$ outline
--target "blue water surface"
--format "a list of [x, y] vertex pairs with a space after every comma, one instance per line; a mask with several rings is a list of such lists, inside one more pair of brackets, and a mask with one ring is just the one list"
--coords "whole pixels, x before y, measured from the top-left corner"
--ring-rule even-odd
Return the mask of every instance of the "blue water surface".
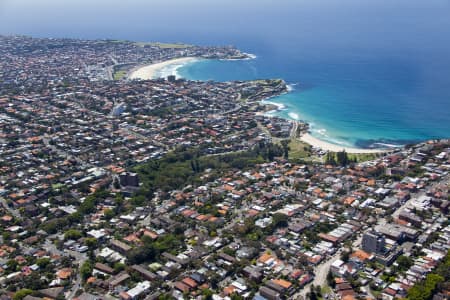
[[[270, 99], [270, 101], [283, 104], [285, 108], [272, 114], [295, 120], [304, 120], [311, 124], [312, 134], [319, 138], [339, 145], [365, 147], [382, 147], [400, 145], [425, 140], [449, 136], [450, 121], [449, 117], [450, 99], [450, 77], [438, 78], [440, 72], [444, 77], [449, 71], [447, 66], [415, 61], [401, 56], [388, 55], [346, 56], [329, 60], [311, 60], [311, 57], [292, 60], [285, 58], [280, 67], [280, 59], [269, 53], [260, 54], [256, 51], [257, 59], [249, 61], [228, 61], [206, 60], [188, 64], [178, 70], [181, 76], [196, 80], [217, 80], [221, 81], [266, 78], [284, 78], [293, 90], [287, 94]], [[437, 79], [427, 78], [430, 73]]]
[[46, 37], [109, 38], [143, 41], [181, 42], [205, 45], [234, 45], [243, 50], [257, 55], [257, 59], [246, 61], [202, 61], [186, 65], [178, 71], [184, 77], [201, 80], [237, 80], [267, 78], [281, 78], [293, 86], [294, 91], [270, 100], [286, 106], [274, 115], [308, 121], [312, 126], [312, 133], [317, 137], [338, 144], [365, 147], [377, 147], [384, 145], [399, 145], [436, 138], [450, 138], [450, 0], [444, 0], [282, 0], [278, 1], [260, 0], [189, 0], [151, 0], [107, 1], [5, 0], [0, 2], [0, 34], [23, 34]]

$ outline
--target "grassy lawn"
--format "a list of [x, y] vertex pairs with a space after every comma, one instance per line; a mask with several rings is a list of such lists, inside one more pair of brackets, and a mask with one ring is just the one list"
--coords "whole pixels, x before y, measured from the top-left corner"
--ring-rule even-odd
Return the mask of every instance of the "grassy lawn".
[[381, 295], [381, 291], [378, 291], [371, 289], [370, 290], [373, 296], [377, 297], [377, 298]]
[[327, 286], [329, 285], [325, 285], [321, 287], [321, 291], [322, 295], [326, 294], [330, 294], [332, 291], [331, 287]]
[[167, 48], [178, 49], [183, 48], [187, 48], [192, 47], [192, 45], [177, 43], [168, 43], [150, 42], [149, 43], [143, 42], [137, 42], [139, 43], [135, 43], [139, 46], [143, 46], [147, 45], [156, 46], [163, 49]]
[[113, 43], [125, 43], [128, 41], [124, 40], [119, 40], [114, 39], [110, 40], [107, 40], [108, 42]]
[[312, 148], [308, 144], [303, 142], [298, 139], [291, 139], [289, 145], [290, 150], [289, 153], [289, 158], [291, 159], [295, 159], [306, 158], [311, 157], [311, 153], [309, 149]]
[[357, 162], [361, 162], [373, 160], [378, 157], [381, 156], [375, 153], [364, 153], [362, 154], [348, 154], [348, 157], [351, 159], [356, 158]]
[[113, 78], [114, 80], [118, 80], [122, 78], [126, 75], [127, 72], [123, 70], [118, 70], [120, 71], [116, 71], [113, 76]]
[[322, 300], [325, 299], [324, 296], [325, 294], [329, 294], [333, 291], [332, 290], [329, 286], [325, 284], [325, 285], [321, 287], [321, 296], [318, 296], [318, 300]]
[[53, 190], [57, 190], [63, 188], [64, 186], [64, 184], [60, 183], [55, 183], [57, 184], [53, 184], [52, 187]]

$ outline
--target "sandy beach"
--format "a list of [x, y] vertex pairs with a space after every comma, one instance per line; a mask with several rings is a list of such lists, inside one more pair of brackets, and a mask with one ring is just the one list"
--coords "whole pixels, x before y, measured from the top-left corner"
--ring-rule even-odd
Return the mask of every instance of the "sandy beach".
[[389, 152], [393, 150], [394, 149], [374, 149], [354, 148], [341, 146], [326, 142], [314, 137], [311, 134], [308, 133], [301, 135], [300, 139], [304, 142], [308, 143], [314, 147], [320, 148], [323, 150], [331, 151], [334, 152], [338, 152], [344, 150], [348, 153], [358, 154], [367, 153], [376, 153]]
[[130, 72], [129, 79], [139, 79], [146, 80], [153, 79], [157, 78], [156, 73], [163, 68], [173, 65], [183, 64], [194, 60], [197, 60], [199, 58], [191, 57], [185, 57], [181, 58], [178, 58], [165, 61], [148, 65], [141, 66], [136, 68]]

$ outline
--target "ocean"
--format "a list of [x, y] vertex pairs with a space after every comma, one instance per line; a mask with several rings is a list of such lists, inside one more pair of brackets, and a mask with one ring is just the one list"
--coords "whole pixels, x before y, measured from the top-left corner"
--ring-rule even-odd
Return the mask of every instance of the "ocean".
[[[271, 60], [273, 56], [269, 53], [261, 54], [254, 50], [257, 57], [254, 61], [220, 61], [200, 60], [177, 68], [177, 74], [182, 77], [195, 80], [241, 80], [265, 78], [283, 78], [289, 84], [290, 92], [268, 100], [280, 108], [270, 114], [285, 118], [309, 122], [313, 136], [334, 144], [351, 147], [374, 148], [393, 147], [430, 139], [449, 137], [450, 121], [450, 98], [448, 77], [435, 82], [429, 82], [425, 88], [419, 78], [422, 74], [413, 68], [419, 68], [415, 63], [379, 57], [347, 57], [342, 60], [335, 60], [331, 62], [298, 61], [290, 66], [288, 60], [283, 67], [279, 66], [280, 62]], [[166, 71], [173, 73], [172, 69]]]
[[168, 3], [161, 0], [147, 1], [68, 1], [63, 4], [57, 1], [36, 1], [36, 8], [26, 0], [6, 1], [0, 5], [0, 34], [25, 34], [42, 37], [109, 38], [142, 41], [181, 42], [203, 45], [233, 45], [244, 51], [256, 55], [256, 59], [237, 61], [202, 60], [164, 70], [163, 74], [176, 71], [182, 77], [195, 80], [246, 80], [266, 78], [283, 78], [289, 85], [291, 92], [268, 100], [279, 105], [280, 109], [270, 113], [281, 117], [309, 122], [314, 137], [339, 145], [367, 148], [390, 147], [432, 139], [450, 137], [450, 0], [413, 1], [371, 0], [330, 0], [236, 1], [176, 0]]

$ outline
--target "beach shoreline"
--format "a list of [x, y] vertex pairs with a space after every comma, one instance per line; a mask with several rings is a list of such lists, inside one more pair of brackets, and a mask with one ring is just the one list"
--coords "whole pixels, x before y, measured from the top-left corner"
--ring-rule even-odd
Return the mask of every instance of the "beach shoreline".
[[324, 141], [313, 136], [309, 133], [305, 133], [300, 136], [300, 140], [314, 147], [327, 151], [335, 152], [339, 152], [344, 150], [348, 153], [355, 154], [382, 153], [391, 152], [397, 149], [373, 149], [359, 148], [349, 147], [337, 145]]
[[[131, 70], [128, 76], [129, 79], [149, 80], [158, 78], [157, 73], [163, 69], [172, 65], [180, 65], [201, 59], [197, 57], [182, 57], [154, 63], [151, 64], [138, 66]], [[327, 151], [338, 152], [344, 150], [348, 153], [356, 154], [373, 153], [379, 153], [390, 152], [396, 149], [371, 149], [351, 147], [337, 145], [320, 139], [315, 137], [309, 133], [304, 133], [298, 138], [302, 141], [314, 147]], [[280, 103], [270, 102], [271, 97], [261, 101], [261, 104], [266, 105], [266, 110], [259, 114], [268, 114], [285, 109], [285, 105]]]
[[183, 64], [197, 60], [201, 58], [193, 57], [183, 57], [179, 58], [171, 59], [166, 61], [158, 62], [146, 65], [142, 65], [135, 68], [130, 71], [128, 78], [132, 80], [135, 79], [145, 80], [156, 79], [157, 77], [156, 75], [158, 71], [169, 66]]
[[[335, 152], [339, 152], [345, 150], [347, 153], [356, 154], [385, 153], [394, 151], [400, 148], [376, 148], [372, 149], [368, 148], [361, 148], [345, 146], [334, 144], [323, 140], [313, 136], [310, 132], [306, 132], [308, 133], [303, 133], [297, 138], [313, 147], [319, 148], [325, 151]], [[274, 117], [273, 113], [286, 109], [286, 106], [284, 104], [270, 101], [270, 98], [261, 101], [261, 105], [262, 104], [266, 106], [266, 110], [259, 114], [265, 115], [269, 117]], [[294, 122], [304, 122], [309, 125], [306, 121], [301, 121], [297, 118], [292, 118]], [[289, 93], [290, 91], [286, 92]]]

